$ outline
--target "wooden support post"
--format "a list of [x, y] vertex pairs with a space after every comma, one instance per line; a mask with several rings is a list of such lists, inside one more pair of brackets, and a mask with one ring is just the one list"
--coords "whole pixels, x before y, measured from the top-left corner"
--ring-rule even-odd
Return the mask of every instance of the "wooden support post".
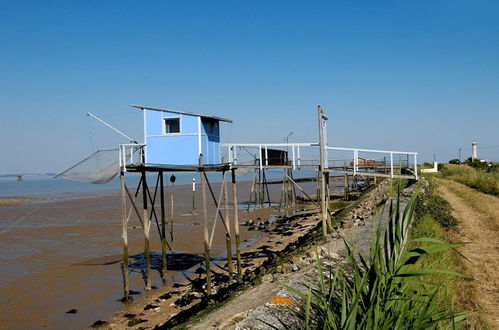
[[192, 214], [196, 213], [195, 212], [195, 191], [196, 187], [195, 183], [195, 179], [193, 177], [192, 182]]
[[319, 168], [320, 172], [321, 187], [320, 191], [321, 195], [321, 209], [323, 232], [324, 237], [327, 241], [327, 236], [330, 231], [328, 224], [328, 207], [326, 204], [326, 200], [325, 163], [325, 156], [324, 123], [325, 117], [322, 108], [318, 105], [318, 116], [319, 134], [320, 156], [320, 164]]
[[344, 174], [344, 200], [347, 201], [348, 199], [348, 175], [346, 174]]
[[224, 172], [223, 177], [224, 202], [226, 230], [226, 235], [227, 255], [228, 271], [229, 277], [229, 281], [231, 282], [233, 278], [232, 255], [232, 247], [230, 231], [229, 205], [228, 196], [226, 177], [226, 172]]
[[204, 174], [204, 161], [203, 156], [201, 153], [199, 157], [199, 162], [201, 174], [201, 181], [202, 203], [202, 207], [204, 222], [204, 240], [205, 260], [206, 282], [206, 293], [209, 297], [211, 294], [211, 279], [210, 250], [209, 243], [208, 220], [207, 208], [206, 193], [206, 184]]
[[250, 195], [249, 197], [247, 210], [249, 211], [251, 202], [254, 195], [255, 201], [255, 208], [256, 206], [256, 201], [257, 199], [255, 190], [256, 178], [256, 170], [253, 177], [253, 179], [250, 191]]
[[293, 177], [293, 172], [294, 171], [290, 170], [290, 183], [292, 195], [292, 206], [296, 206], [296, 192], [295, 185], [293, 183], [294, 178]]
[[271, 200], [269, 191], [268, 184], [265, 173], [265, 170], [263, 170], [263, 179], [264, 189], [264, 193], [266, 190], [266, 192], [268, 203], [269, 208], [271, 205]]
[[129, 260], [128, 246], [127, 231], [128, 223], [127, 219], [126, 202], [125, 177], [123, 170], [121, 170], [120, 173], [121, 198], [122, 208], [122, 228], [123, 250], [123, 274], [124, 296], [124, 301], [128, 301], [130, 299], [129, 292]]
[[263, 198], [262, 181], [262, 170], [259, 169], [258, 172], [258, 205], [259, 207], [263, 207]]
[[175, 263], [174, 250], [174, 237], [173, 233], [174, 213], [174, 201], [173, 186], [172, 188], [170, 206], [171, 206], [170, 215], [170, 246], [172, 253], [173, 259], [173, 263]]
[[238, 212], [238, 208], [237, 187], [235, 173], [234, 169], [231, 170], [232, 180], [232, 185], [233, 203], [234, 221], [234, 225], [236, 244], [236, 255], [237, 265], [238, 281], [240, 281], [242, 277], [242, 270], [240, 250], [240, 240], [239, 231]]
[[166, 284], [167, 261], [166, 246], [166, 220], [165, 211], [164, 188], [164, 178], [163, 171], [161, 171], [157, 174], [160, 176], [160, 200], [161, 206], [160, 204], [161, 222], [161, 237], [162, 259], [163, 281]]
[[288, 175], [288, 171], [286, 168], [286, 176], [283, 183], [284, 187], [284, 208], [287, 208], [289, 205], [289, 184]]
[[280, 199], [279, 204], [279, 211], [282, 207], [282, 204], [284, 199], [285, 189], [285, 183], [287, 179], [287, 177], [286, 170], [284, 171], [285, 175], [283, 177], [281, 189]]
[[327, 213], [328, 217], [327, 218], [327, 222], [328, 228], [330, 231], [332, 227], [331, 216], [329, 211], [330, 209], [330, 191], [329, 176], [329, 172], [325, 172], [326, 188], [326, 197]]
[[320, 172], [317, 172], [316, 183], [316, 198], [318, 202], [320, 198], [320, 186], [321, 188], [320, 183], [321, 183], [320, 178]]
[[144, 248], [145, 262], [146, 284], [146, 290], [151, 290], [150, 264], [150, 236], [149, 238], [151, 220], [149, 219], [148, 202], [148, 189], [146, 177], [146, 172], [142, 170], [143, 182], [143, 212], [144, 234]]

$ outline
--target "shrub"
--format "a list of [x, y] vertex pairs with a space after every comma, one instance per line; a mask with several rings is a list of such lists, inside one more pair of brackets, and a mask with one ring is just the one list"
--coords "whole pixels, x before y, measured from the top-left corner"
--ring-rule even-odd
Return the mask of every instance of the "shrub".
[[460, 164], [460, 160], [458, 159], [452, 159], [447, 163], [452, 164], [458, 165]]
[[488, 166], [488, 162], [479, 160], [479, 159], [472, 160], [472, 158], [470, 157], [463, 163], [474, 168], [479, 169], [487, 169], [489, 165]]
[[425, 194], [422, 194], [418, 197], [416, 205], [416, 213], [419, 219], [428, 214], [432, 216], [442, 227], [447, 228], [451, 228], [457, 226], [458, 222], [456, 218], [452, 216], [452, 208], [448, 201], [440, 196], [433, 193], [433, 191], [430, 191]]

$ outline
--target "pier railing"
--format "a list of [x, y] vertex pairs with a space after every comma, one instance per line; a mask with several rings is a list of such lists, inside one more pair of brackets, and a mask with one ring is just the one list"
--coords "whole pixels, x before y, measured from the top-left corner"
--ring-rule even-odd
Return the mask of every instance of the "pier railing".
[[[325, 170], [331, 172], [344, 172], [349, 174], [358, 175], [394, 177], [411, 177], [417, 179], [417, 152], [352, 148], [335, 147], [325, 146], [324, 151]], [[271, 168], [281, 168], [285, 167], [295, 169], [320, 167], [320, 148], [319, 143], [262, 143], [260, 144], [221, 144], [221, 153], [225, 161], [238, 167]], [[283, 152], [284, 157], [280, 159], [273, 159], [271, 154], [277, 151]]]
[[[355, 175], [359, 174], [371, 176], [386, 176], [391, 178], [398, 177], [413, 177], [418, 180], [417, 165], [417, 153], [404, 151], [381, 150], [354, 148], [332, 147], [326, 146], [327, 154], [327, 168], [331, 171], [343, 172], [342, 171], [351, 173]], [[349, 160], [340, 165], [334, 158], [338, 158], [339, 153], [342, 159]]]
[[[262, 144], [221, 144], [221, 153], [225, 160], [232, 164], [242, 166], [256, 166], [261, 168], [268, 167], [276, 167], [289, 166], [295, 169], [302, 167], [316, 166], [319, 151], [317, 143], [266, 143]], [[278, 160], [270, 154], [276, 151], [282, 152]]]

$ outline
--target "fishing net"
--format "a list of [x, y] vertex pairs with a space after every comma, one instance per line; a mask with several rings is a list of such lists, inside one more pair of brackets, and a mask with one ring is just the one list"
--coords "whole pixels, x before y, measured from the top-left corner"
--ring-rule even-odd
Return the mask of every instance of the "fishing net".
[[107, 150], [99, 150], [70, 168], [55, 176], [57, 178], [64, 178], [77, 181], [98, 184], [103, 184], [112, 180], [119, 172], [119, 154], [118, 149], [109, 149]]

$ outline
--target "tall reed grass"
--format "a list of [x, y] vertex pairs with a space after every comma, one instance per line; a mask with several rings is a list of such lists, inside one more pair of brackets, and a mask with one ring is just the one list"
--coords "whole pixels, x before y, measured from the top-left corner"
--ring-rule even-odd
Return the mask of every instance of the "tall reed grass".
[[480, 191], [484, 193], [496, 196], [499, 196], [499, 172], [488, 172], [465, 165], [456, 165], [448, 164], [444, 168], [439, 174], [444, 178], [451, 179], [466, 185], [472, 188]]
[[[414, 266], [420, 258], [459, 246], [460, 243], [452, 244], [433, 238], [418, 238], [410, 241], [410, 233], [416, 198], [416, 193], [402, 212], [398, 197], [395, 203], [390, 203], [388, 226], [383, 236], [379, 228], [374, 233], [369, 256], [366, 261], [361, 255], [356, 258], [347, 243], [348, 267], [325, 270], [321, 258], [317, 257], [318, 283], [310, 284], [308, 292], [301, 292], [289, 287], [288, 288], [302, 304], [302, 308], [295, 314], [305, 329], [397, 329], [401, 328], [420, 329], [443, 327], [454, 327], [465, 319], [469, 313], [456, 313], [440, 306], [435, 301], [439, 286], [422, 281], [423, 275], [446, 274], [452, 276], [463, 276], [457, 273], [441, 269], [419, 268], [415, 270]], [[411, 241], [419, 244], [417, 248], [409, 250], [408, 246]]]

